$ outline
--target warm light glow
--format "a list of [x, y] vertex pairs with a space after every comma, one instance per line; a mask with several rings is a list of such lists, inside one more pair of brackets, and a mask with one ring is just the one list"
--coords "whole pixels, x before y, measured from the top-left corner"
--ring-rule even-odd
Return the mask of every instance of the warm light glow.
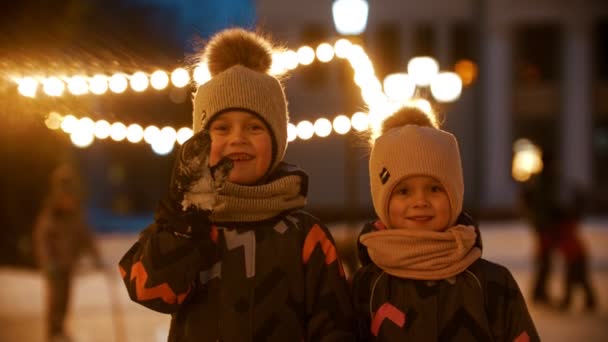
[[150, 77], [150, 83], [153, 88], [157, 90], [161, 90], [166, 88], [168, 86], [169, 82], [169, 77], [166, 72], [165, 72], [161, 70], [156, 70], [158, 71], [153, 72]]
[[451, 72], [443, 72], [436, 75], [433, 79], [430, 86], [432, 95], [437, 101], [442, 102], [452, 102], [456, 100], [460, 97], [462, 89], [462, 82], [458, 74]]
[[302, 46], [297, 50], [298, 60], [299, 64], [304, 65], [309, 65], [314, 61], [315, 57], [315, 53], [313, 49], [311, 47], [307, 46]]
[[148, 78], [145, 73], [141, 72], [135, 72], [131, 77], [130, 81], [131, 87], [134, 91], [138, 92], [142, 92], [148, 88], [149, 82]]
[[61, 127], [62, 119], [61, 115], [55, 112], [51, 112], [45, 121], [45, 125], [50, 129], [52, 130], [56, 130], [60, 128]]
[[361, 0], [335, 0], [332, 6], [332, 12], [335, 26], [338, 33], [344, 35], [359, 35], [364, 31], [366, 27], [369, 8], [367, 1]]
[[76, 131], [71, 134], [70, 133], [70, 138], [73, 144], [78, 147], [80, 148], [84, 148], [89, 146], [93, 143], [94, 139], [94, 135], [89, 132], [83, 131]]
[[351, 119], [351, 124], [354, 129], [361, 132], [367, 130], [369, 126], [369, 119], [367, 114], [362, 112], [357, 112], [355, 113], [354, 113]]
[[136, 124], [130, 124], [127, 129], [127, 133], [126, 137], [129, 142], [136, 143], [140, 142], [143, 138], [144, 133], [143, 129], [140, 125]]
[[475, 63], [469, 60], [463, 59], [465, 60], [460, 60], [455, 64], [454, 69], [455, 71], [460, 77], [464, 86], [468, 86], [472, 84], [477, 77], [478, 72], [477, 67]]
[[153, 144], [157, 139], [157, 138], [160, 134], [160, 130], [157, 126], [152, 125], [145, 128], [144, 133], [144, 141], [149, 144]]
[[57, 97], [62, 95], [65, 88], [65, 85], [59, 78], [55, 77], [50, 77], [42, 81], [43, 85], [43, 89], [45, 93], [49, 96]]
[[515, 180], [520, 182], [524, 182], [531, 178], [531, 176], [541, 172], [543, 168], [542, 156], [542, 152], [538, 146], [526, 139], [518, 139], [513, 146], [514, 154], [512, 164], [512, 175]]
[[305, 120], [303, 120], [296, 126], [297, 130], [297, 135], [300, 139], [305, 140], [307, 140], [311, 138], [314, 134], [314, 128], [313, 124], [309, 121]]
[[26, 77], [18, 81], [18, 90], [21, 95], [28, 97], [35, 97], [37, 91], [38, 85], [38, 81], [31, 77]]
[[63, 119], [61, 123], [61, 128], [65, 133], [69, 133], [73, 132], [75, 128], [76, 128], [78, 123], [78, 119], [73, 116], [68, 114]]
[[111, 127], [110, 123], [105, 120], [99, 120], [95, 123], [94, 134], [98, 139], [105, 139], [109, 137], [111, 133]]
[[106, 76], [105, 75], [97, 74], [92, 77], [89, 82], [90, 86], [90, 89], [91, 93], [98, 95], [104, 94], [108, 89], [108, 80]]
[[161, 129], [157, 139], [159, 139], [167, 143], [171, 143], [169, 144], [174, 145], [177, 139], [177, 134], [176, 130], [172, 127], [166, 126]]
[[110, 132], [110, 138], [115, 141], [121, 141], [125, 139], [127, 134], [127, 130], [126, 126], [122, 123], [120, 122], [116, 122], [111, 125]]
[[338, 115], [333, 121], [333, 125], [334, 131], [339, 134], [345, 134], [349, 132], [351, 128], [351, 122], [349, 118], [347, 116], [343, 115]]
[[298, 55], [295, 51], [291, 50], [288, 50], [283, 53], [283, 62], [285, 63], [285, 67], [289, 70], [293, 70], [297, 68], [299, 63], [298, 60]]
[[125, 75], [120, 73], [115, 73], [117, 74], [112, 75], [109, 81], [109, 87], [112, 92], [117, 93], [117, 94], [122, 93], [127, 89], [128, 85], [128, 81]]
[[190, 81], [190, 76], [187, 70], [183, 68], [177, 68], [172, 72], [171, 76], [171, 80], [172, 84], [176, 87], [181, 88], [185, 87]]
[[82, 117], [84, 118], [79, 119], [75, 129], [72, 133], [79, 132], [83, 134], [93, 135], [94, 134], [95, 124], [93, 120], [87, 117]]
[[334, 50], [332, 46], [330, 44], [326, 43], [321, 43], [316, 49], [316, 55], [318, 60], [324, 63], [326, 63], [332, 60], [334, 56]]
[[154, 141], [151, 145], [153, 151], [158, 155], [166, 155], [170, 153], [173, 149], [174, 147], [174, 143], [170, 143], [169, 141], [163, 140]]
[[179, 144], [182, 145], [182, 144], [193, 136], [193, 132], [191, 128], [187, 127], [181, 127], [177, 132], [177, 137], [176, 139]]
[[387, 95], [390, 100], [400, 102], [404, 102], [410, 99], [415, 95], [416, 85], [412, 78], [406, 73], [394, 73], [386, 76], [383, 82], [384, 93]]
[[287, 139], [289, 143], [290, 142], [294, 141], [297, 137], [298, 133], [296, 126], [291, 123], [288, 123], [287, 129], [288, 137]]
[[195, 82], [199, 85], [201, 85], [205, 83], [211, 79], [211, 75], [206, 64], [199, 64], [194, 70], [193, 75]]
[[67, 82], [67, 87], [70, 93], [74, 95], [82, 95], [88, 93], [89, 89], [89, 87], [86, 79], [82, 76], [72, 76]]
[[341, 58], [347, 58], [347, 57], [352, 46], [352, 43], [346, 39], [342, 38], [338, 40], [337, 40], [334, 45], [334, 49], [336, 57]]
[[332, 130], [332, 124], [328, 119], [324, 118], [319, 118], [321, 119], [316, 120], [314, 124], [314, 130], [316, 135], [320, 137], [326, 137], [330, 135]]
[[407, 67], [407, 71], [417, 85], [422, 86], [428, 86], [439, 70], [439, 66], [436, 60], [431, 57], [424, 56], [422, 57], [415, 57], [411, 59], [408, 63]]

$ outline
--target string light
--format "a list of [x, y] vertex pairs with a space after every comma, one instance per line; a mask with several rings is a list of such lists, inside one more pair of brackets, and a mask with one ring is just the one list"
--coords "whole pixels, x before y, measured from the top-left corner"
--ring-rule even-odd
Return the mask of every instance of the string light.
[[[409, 97], [410, 90], [414, 85], [432, 81], [416, 79], [415, 64], [422, 64], [427, 69], [435, 70], [431, 60], [426, 58], [415, 60], [412, 66], [408, 65], [409, 76], [404, 84], [402, 77], [392, 81], [384, 81], [384, 87], [375, 74], [373, 64], [363, 47], [342, 38], [333, 44], [321, 43], [314, 49], [309, 46], [303, 46], [295, 50], [276, 52], [273, 56], [272, 74], [279, 75], [302, 65], [309, 65], [316, 60], [325, 63], [337, 58], [346, 60], [354, 70], [354, 82], [359, 86], [363, 100], [369, 109], [369, 113], [357, 112], [350, 117], [340, 114], [332, 119], [321, 117], [312, 122], [305, 120], [296, 124], [288, 124], [288, 141], [307, 140], [314, 136], [327, 137], [333, 132], [342, 135], [353, 129], [360, 132], [376, 128], [384, 117], [381, 113], [390, 113], [397, 105], [394, 98], [400, 83], [402, 100]], [[102, 94], [109, 90], [115, 93], [122, 93], [130, 86], [133, 91], [142, 92], [149, 88], [159, 90], [164, 89], [170, 84], [178, 88], [186, 87], [192, 81], [200, 85], [211, 79], [207, 64], [201, 63], [190, 71], [184, 68], [178, 68], [170, 72], [157, 70], [151, 74], [140, 71], [130, 74], [118, 72], [110, 76], [99, 74], [89, 78], [81, 75], [71, 77], [39, 77], [29, 76], [13, 79], [18, 85], [20, 95], [31, 97], [36, 97], [38, 85], [41, 84], [44, 92], [51, 96], [60, 96], [65, 88], [64, 80], [69, 92], [75, 95], [87, 93]], [[163, 154], [169, 153], [176, 142], [181, 144], [192, 136], [192, 130], [186, 126], [179, 129], [168, 127], [160, 129], [155, 126], [142, 127], [134, 122], [128, 126], [120, 122], [110, 123], [104, 120], [100, 120], [91, 125], [90, 132], [82, 134], [93, 139], [103, 139], [110, 138], [116, 141], [126, 140], [133, 143], [144, 141], [151, 146], [156, 153]], [[49, 129], [60, 128], [70, 135], [80, 121], [71, 115], [64, 116], [54, 113], [53, 120], [47, 120]], [[76, 141], [87, 141], [82, 137]], [[390, 86], [397, 90], [389, 90]]]

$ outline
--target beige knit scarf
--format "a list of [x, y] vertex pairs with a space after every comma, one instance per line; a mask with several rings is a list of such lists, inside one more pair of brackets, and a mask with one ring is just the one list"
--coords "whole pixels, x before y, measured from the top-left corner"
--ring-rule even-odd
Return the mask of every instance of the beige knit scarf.
[[213, 222], [251, 222], [263, 220], [271, 218], [285, 211], [304, 207], [306, 203], [306, 197], [301, 194], [302, 178], [298, 175], [289, 175], [265, 184], [254, 186], [246, 186], [227, 182], [219, 192], [216, 198], [217, 203], [210, 217]]
[[360, 238], [361, 243], [367, 247], [369, 255], [373, 262], [388, 274], [402, 278], [425, 280], [437, 280], [450, 278], [462, 272], [481, 256], [481, 249], [474, 246], [477, 235], [473, 226], [456, 225], [442, 232], [399, 229], [391, 229], [363, 234]]

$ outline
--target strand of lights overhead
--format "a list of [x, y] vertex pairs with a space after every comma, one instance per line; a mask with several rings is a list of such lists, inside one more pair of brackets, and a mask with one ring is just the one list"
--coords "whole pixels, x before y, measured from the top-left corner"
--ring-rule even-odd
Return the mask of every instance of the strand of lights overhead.
[[[321, 118], [312, 122], [305, 120], [297, 124], [289, 126], [289, 138], [291, 142], [297, 138], [307, 140], [314, 136], [325, 137], [334, 132], [341, 134], [347, 133], [352, 127], [359, 131], [370, 130], [375, 137], [381, 122], [385, 116], [404, 104], [412, 104], [419, 107], [427, 113], [432, 113], [431, 106], [427, 100], [407, 98], [394, 98], [385, 94], [385, 90], [375, 74], [372, 62], [362, 47], [345, 39], [338, 39], [335, 44], [321, 43], [314, 49], [309, 46], [303, 46], [295, 50], [288, 50], [274, 54], [271, 72], [276, 76], [295, 69], [301, 65], [308, 65], [314, 62], [315, 58], [320, 62], [327, 63], [335, 58], [346, 59], [354, 70], [354, 82], [359, 86], [363, 100], [369, 109], [368, 113], [356, 113], [350, 118], [340, 114], [332, 120]], [[170, 77], [161, 70], [148, 75], [140, 71], [128, 77], [120, 73], [107, 77], [103, 75], [96, 75], [89, 79], [83, 76], [73, 76], [68, 84], [68, 89], [80, 89], [79, 93], [86, 93], [85, 85], [89, 86], [89, 90], [96, 94], [109, 89], [114, 92], [123, 91], [130, 85], [136, 91], [144, 91], [150, 83], [156, 90], [168, 85], [170, 80], [176, 86], [186, 86], [191, 80], [187, 69], [179, 68], [172, 72]], [[67, 121], [82, 121], [82, 128], [65, 132], [71, 134], [72, 140], [77, 146], [87, 146], [93, 142], [95, 138], [101, 139], [105, 135], [91, 133], [91, 119], [78, 119], [74, 118]], [[166, 135], [161, 142], [150, 143], [157, 153], [165, 154], [171, 151], [176, 140], [171, 132], [179, 132], [183, 130], [165, 128]], [[128, 127], [121, 123], [110, 124], [117, 132], [111, 136], [113, 140], [137, 142], [136, 138], [129, 139], [127, 133], [120, 133], [130, 127], [133, 132], [139, 132], [138, 125], [134, 123]], [[192, 77], [197, 84], [201, 84], [211, 79], [206, 65], [202, 64], [193, 69]], [[22, 78], [19, 83], [20, 92], [35, 96], [37, 84], [35, 78]], [[52, 90], [50, 94], [60, 94], [61, 80], [57, 77], [51, 77], [44, 80], [43, 84]], [[59, 120], [62, 126], [65, 119], [58, 114], [46, 125], [52, 129], [59, 128], [53, 122]], [[137, 133], [131, 133], [133, 137], [138, 137]], [[101, 127], [108, 126], [100, 122]], [[408, 84], [402, 83], [402, 87]], [[184, 132], [182, 137], [187, 136]]]
[[[117, 142], [126, 141], [133, 143], [148, 143], [156, 154], [165, 155], [172, 151], [175, 143], [182, 144], [193, 135], [192, 129], [188, 127], [175, 128], [168, 126], [160, 128], [153, 125], [143, 127], [137, 123], [127, 124], [120, 122], [111, 123], [105, 120], [95, 121], [88, 117], [78, 118], [70, 114], [63, 116], [55, 112], [51, 112], [45, 121], [47, 128], [54, 130], [61, 130], [69, 135], [72, 142], [75, 146], [83, 148], [90, 146], [96, 139], [102, 140], [109, 139]], [[350, 117], [342, 114], [337, 116], [332, 120], [321, 118], [314, 121], [303, 120], [296, 124], [288, 123], [288, 141], [307, 140], [315, 136], [325, 138], [333, 133], [342, 135], [354, 130], [360, 132], [368, 130], [370, 123], [368, 114], [361, 112], [356, 112]]]

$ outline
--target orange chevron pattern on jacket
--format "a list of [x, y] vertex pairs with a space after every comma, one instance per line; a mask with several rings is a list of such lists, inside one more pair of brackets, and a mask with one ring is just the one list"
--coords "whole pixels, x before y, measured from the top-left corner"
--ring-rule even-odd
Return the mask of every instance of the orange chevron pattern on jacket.
[[185, 293], [177, 295], [169, 286], [166, 282], [148, 289], [145, 287], [148, 277], [147, 271], [145, 269], [142, 262], [139, 261], [132, 265], [130, 281], [135, 280], [135, 285], [136, 295], [138, 300], [148, 300], [160, 298], [166, 303], [171, 304], [181, 304], [192, 289], [190, 286]]
[[124, 279], [127, 273], [122, 266], [119, 265], [118, 268], [119, 266], [119, 272], [121, 276], [121, 279]]
[[406, 315], [394, 306], [387, 302], [382, 305], [377, 311], [374, 316], [371, 327], [371, 331], [374, 336], [377, 336], [381, 325], [387, 319], [389, 320], [401, 328], [404, 326], [406, 319]]
[[305, 265], [309, 260], [317, 245], [320, 245], [321, 249], [325, 256], [325, 263], [328, 265], [332, 263], [337, 260], [338, 262], [338, 267], [341, 275], [344, 276], [344, 272], [342, 266], [339, 262], [335, 246], [333, 244], [328, 238], [324, 231], [316, 224], [311, 228], [305, 240], [302, 253], [303, 261]]

